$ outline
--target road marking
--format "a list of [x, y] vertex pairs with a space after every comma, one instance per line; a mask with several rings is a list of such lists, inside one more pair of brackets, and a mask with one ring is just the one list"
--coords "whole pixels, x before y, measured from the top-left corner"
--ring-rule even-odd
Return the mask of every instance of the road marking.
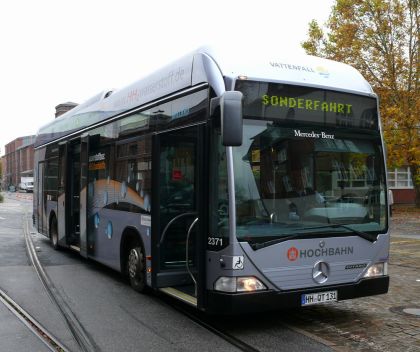
[[0, 216], [0, 220], [7, 220], [5, 218], [1, 217]]

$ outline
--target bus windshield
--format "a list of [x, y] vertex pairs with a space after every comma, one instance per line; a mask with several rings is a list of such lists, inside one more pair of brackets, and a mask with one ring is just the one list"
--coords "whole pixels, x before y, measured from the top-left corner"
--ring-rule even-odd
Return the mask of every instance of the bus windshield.
[[[253, 243], [261, 243], [296, 234], [321, 234], [326, 236], [330, 234], [351, 235], [356, 231], [376, 233], [386, 231], [385, 175], [380, 134], [378, 130], [370, 130], [365, 133], [354, 132], [350, 129], [327, 127], [290, 127], [273, 120], [244, 119], [243, 138], [242, 146], [233, 148], [237, 226], [237, 240]], [[341, 224], [347, 226], [331, 226]]]

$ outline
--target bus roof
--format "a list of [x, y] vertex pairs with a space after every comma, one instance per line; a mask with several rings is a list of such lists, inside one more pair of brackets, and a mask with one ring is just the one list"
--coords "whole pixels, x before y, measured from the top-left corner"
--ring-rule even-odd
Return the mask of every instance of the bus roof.
[[330, 60], [306, 55], [295, 56], [266, 54], [262, 51], [240, 50], [236, 48], [233, 54], [228, 54], [226, 50], [218, 51], [208, 47], [202, 47], [126, 87], [112, 92], [105, 90], [81, 104], [39, 129], [35, 146], [37, 147], [50, 142], [119, 114], [173, 93], [203, 83], [208, 83], [219, 96], [226, 90], [230, 90], [234, 87], [226, 87], [226, 78], [236, 79], [240, 77], [252, 80], [266, 81], [308, 86], [349, 92], [357, 94], [369, 95], [373, 94], [372, 88], [357, 70], [348, 65]]

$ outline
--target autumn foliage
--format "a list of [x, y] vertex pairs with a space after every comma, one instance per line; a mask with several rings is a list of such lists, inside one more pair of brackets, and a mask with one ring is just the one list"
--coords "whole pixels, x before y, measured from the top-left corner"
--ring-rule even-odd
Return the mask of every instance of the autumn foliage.
[[370, 83], [379, 96], [381, 117], [388, 154], [388, 167], [410, 166], [416, 191], [416, 205], [420, 208], [420, 16], [420, 0], [336, 0], [327, 23], [322, 27], [315, 21], [309, 22], [308, 39], [301, 44], [308, 54], [328, 58], [347, 63], [358, 69]]

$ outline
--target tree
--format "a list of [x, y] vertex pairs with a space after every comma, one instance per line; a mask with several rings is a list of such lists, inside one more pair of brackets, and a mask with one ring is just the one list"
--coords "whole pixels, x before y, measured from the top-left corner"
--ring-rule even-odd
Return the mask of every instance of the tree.
[[[2, 182], [3, 176], [2, 163], [2, 159], [0, 156], [0, 191], [2, 190], [3, 186]], [[0, 202], [2, 202], [2, 197], [0, 194]]]
[[308, 54], [328, 58], [350, 64], [361, 72], [374, 88], [380, 99], [380, 110], [388, 155], [387, 163], [389, 167], [409, 166], [412, 172], [416, 193], [416, 206], [420, 208], [420, 16], [420, 0], [336, 0], [329, 18], [323, 28], [314, 20], [309, 23], [308, 39], [301, 44]]

